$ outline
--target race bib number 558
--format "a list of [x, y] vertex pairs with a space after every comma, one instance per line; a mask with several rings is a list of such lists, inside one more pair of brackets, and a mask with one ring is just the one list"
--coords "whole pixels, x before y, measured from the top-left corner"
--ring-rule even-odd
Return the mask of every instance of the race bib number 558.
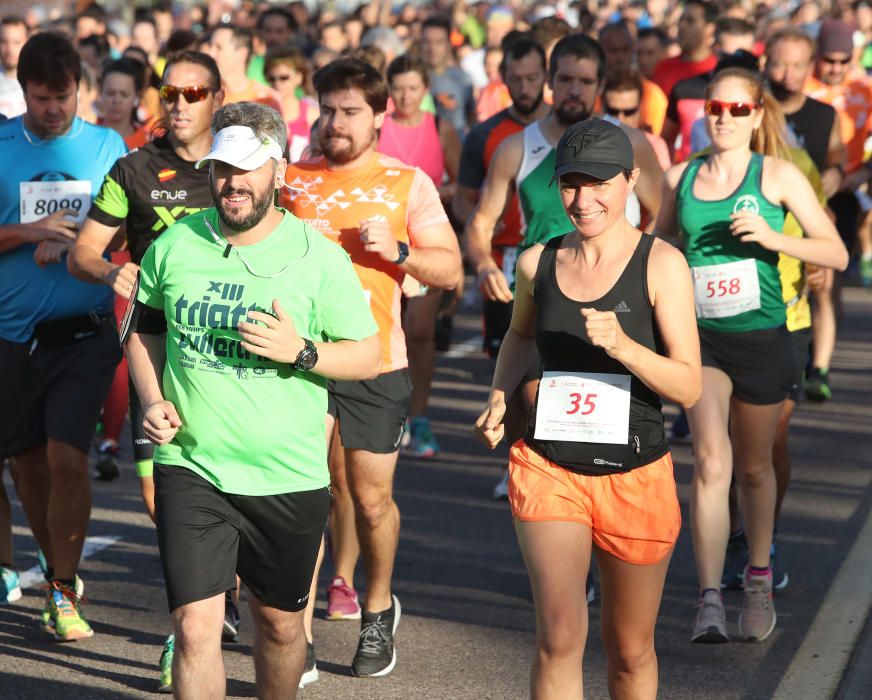
[[86, 218], [91, 202], [91, 182], [86, 180], [62, 180], [60, 181], [36, 181], [20, 183], [20, 223], [30, 223], [44, 218], [60, 210], [69, 209], [73, 211], [76, 223], [81, 226]]
[[759, 309], [761, 305], [760, 289], [756, 263], [752, 258], [729, 263], [692, 267], [696, 313], [697, 318], [724, 318]]
[[545, 371], [540, 382], [536, 413], [535, 438], [539, 440], [548, 440], [616, 444], [626, 444], [628, 439], [631, 390], [631, 376], [620, 374]]

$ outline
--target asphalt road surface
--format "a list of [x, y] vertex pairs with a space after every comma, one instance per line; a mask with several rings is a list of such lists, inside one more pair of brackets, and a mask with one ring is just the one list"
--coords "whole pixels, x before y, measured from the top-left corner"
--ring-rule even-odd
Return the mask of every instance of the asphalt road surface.
[[[506, 459], [506, 447], [489, 454], [472, 439], [470, 427], [485, 400], [493, 363], [479, 353], [480, 327], [473, 300], [467, 300], [455, 323], [455, 346], [439, 363], [430, 409], [442, 451], [435, 459], [400, 458], [395, 492], [402, 514], [402, 530], [394, 582], [404, 613], [397, 634], [398, 663], [394, 672], [384, 679], [356, 679], [348, 671], [356, 645], [358, 623], [323, 620], [329, 561], [323, 569], [314, 632], [321, 680], [299, 693], [304, 699], [505, 699], [526, 697], [534, 634], [534, 619], [527, 577], [514, 538], [508, 504], [491, 500], [491, 490]], [[685, 523], [669, 571], [657, 632], [662, 699], [762, 699], [775, 697], [789, 667], [805, 688], [802, 673], [820, 674], [794, 659], [813, 628], [827, 640], [855, 624], [858, 635], [868, 611], [858, 591], [869, 590], [870, 581], [858, 581], [828, 601], [849, 618], [817, 616], [869, 515], [872, 504], [872, 453], [869, 448], [872, 419], [872, 293], [848, 288], [846, 318], [832, 367], [833, 400], [825, 404], [802, 404], [795, 416], [791, 435], [795, 474], [779, 528], [780, 558], [790, 577], [790, 587], [776, 598], [778, 625], [771, 638], [762, 644], [690, 645], [697, 585], [686, 513], [693, 457], [687, 444], [673, 447]], [[126, 436], [122, 478], [112, 483], [94, 482], [90, 551], [80, 570], [86, 582], [87, 614], [97, 634], [90, 640], [60, 646], [36, 626], [43, 599], [37, 582], [16, 605], [0, 608], [0, 699], [152, 697], [157, 686], [157, 661], [169, 624], [154, 531], [142, 508]], [[244, 609], [240, 645], [224, 647], [229, 697], [255, 697], [250, 617]], [[598, 635], [599, 607], [591, 607], [591, 630], [584, 662], [586, 698], [607, 698], [604, 655]], [[35, 546], [7, 474], [7, 489], [13, 499], [17, 563], [23, 571], [36, 566]], [[826, 671], [840, 675], [850, 647], [813, 654]], [[740, 593], [726, 593], [729, 629], [735, 630]], [[816, 690], [793, 694], [793, 700], [819, 699]], [[668, 406], [669, 421], [677, 413]]]

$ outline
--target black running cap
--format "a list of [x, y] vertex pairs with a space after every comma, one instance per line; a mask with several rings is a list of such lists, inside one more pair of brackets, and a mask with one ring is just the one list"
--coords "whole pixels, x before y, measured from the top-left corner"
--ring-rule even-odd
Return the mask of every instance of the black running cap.
[[609, 180], [624, 171], [634, 169], [634, 158], [632, 144], [622, 128], [602, 119], [592, 118], [575, 124], [564, 132], [557, 145], [555, 169], [551, 184], [559, 178], [569, 173], [581, 173], [602, 180]]

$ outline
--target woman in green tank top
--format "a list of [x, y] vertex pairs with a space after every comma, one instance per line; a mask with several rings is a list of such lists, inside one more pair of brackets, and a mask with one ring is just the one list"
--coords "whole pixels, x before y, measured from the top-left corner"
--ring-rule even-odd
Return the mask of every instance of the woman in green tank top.
[[[739, 618], [739, 638], [762, 641], [771, 634], [775, 624], [769, 556], [773, 530], [776, 494], [772, 452], [779, 412], [793, 382], [792, 355], [777, 264], [779, 252], [820, 266], [845, 269], [848, 254], [803, 173], [791, 163], [776, 156], [786, 150], [784, 118], [776, 101], [765, 92], [760, 74], [732, 67], [718, 72], [706, 92], [706, 124], [712, 143], [712, 154], [673, 167], [665, 174], [670, 192], [664, 197], [656, 227], [662, 236], [680, 233], [692, 274], [703, 365], [703, 388], [700, 400], [689, 412], [696, 465], [691, 494], [691, 522], [700, 592], [692, 641], [708, 643], [728, 642], [720, 588], [730, 524], [728, 497], [734, 463], [749, 545], [743, 606]], [[806, 233], [806, 239], [781, 235], [785, 212], [792, 212]]]

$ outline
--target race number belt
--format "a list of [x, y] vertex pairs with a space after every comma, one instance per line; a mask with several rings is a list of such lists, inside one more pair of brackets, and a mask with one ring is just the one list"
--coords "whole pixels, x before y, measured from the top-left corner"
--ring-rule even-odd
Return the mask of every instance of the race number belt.
[[536, 412], [534, 439], [626, 445], [628, 438], [632, 375], [623, 374], [544, 371], [540, 382]]
[[761, 308], [760, 288], [756, 263], [752, 258], [729, 263], [692, 267], [696, 314], [697, 318], [725, 318]]

